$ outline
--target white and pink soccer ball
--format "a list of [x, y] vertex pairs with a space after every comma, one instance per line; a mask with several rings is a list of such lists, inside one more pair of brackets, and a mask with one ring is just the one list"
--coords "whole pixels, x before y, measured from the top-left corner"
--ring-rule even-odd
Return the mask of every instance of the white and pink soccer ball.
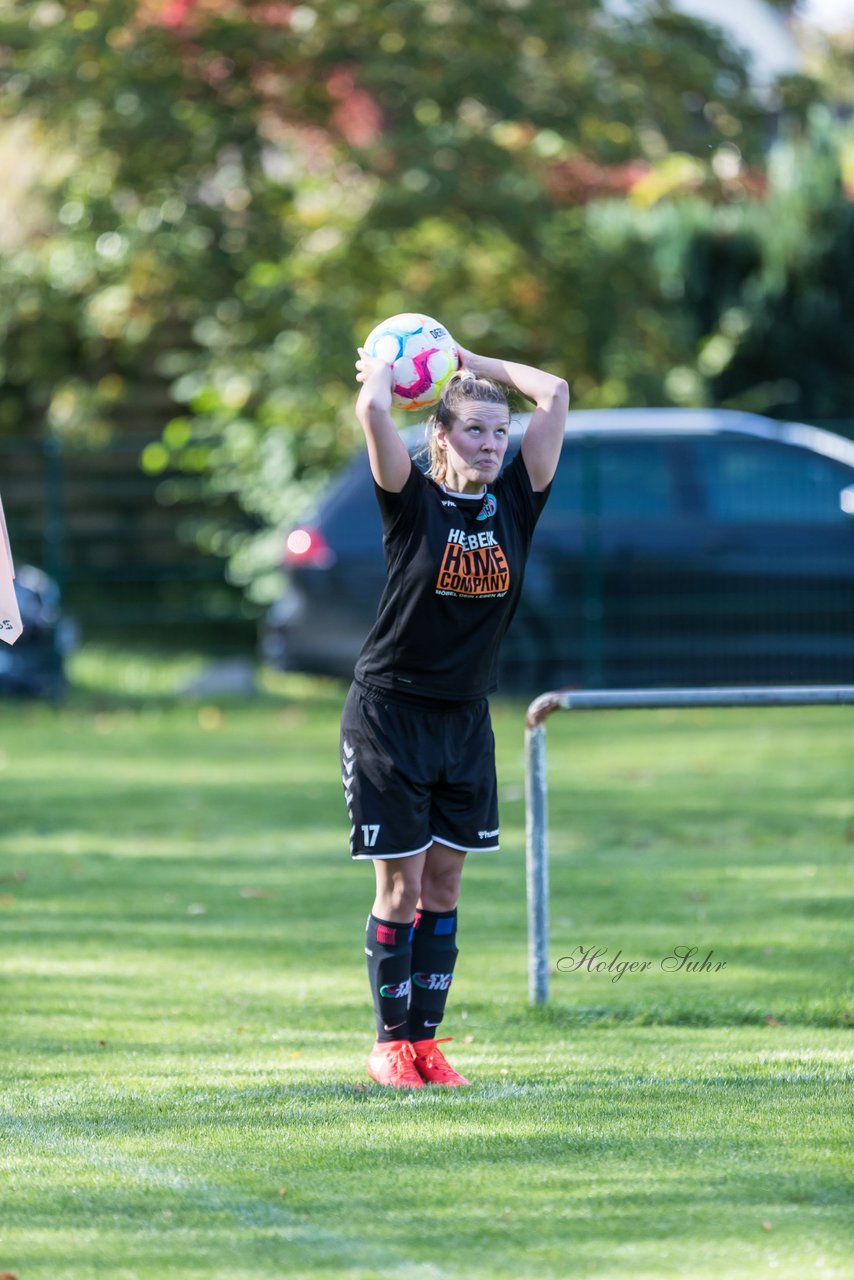
[[392, 399], [395, 406], [409, 410], [418, 410], [435, 404], [452, 374], [461, 366], [456, 343], [446, 328], [437, 320], [419, 313], [402, 313], [384, 320], [373, 329], [363, 344], [368, 355], [381, 359], [392, 366]]

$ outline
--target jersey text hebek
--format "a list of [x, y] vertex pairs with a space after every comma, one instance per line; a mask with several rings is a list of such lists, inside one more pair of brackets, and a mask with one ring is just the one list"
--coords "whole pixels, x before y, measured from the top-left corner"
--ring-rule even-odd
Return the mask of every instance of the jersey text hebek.
[[447, 541], [461, 546], [469, 550], [491, 546], [496, 546], [494, 532], [483, 532], [476, 534], [467, 534], [464, 530], [456, 529], [450, 529]]

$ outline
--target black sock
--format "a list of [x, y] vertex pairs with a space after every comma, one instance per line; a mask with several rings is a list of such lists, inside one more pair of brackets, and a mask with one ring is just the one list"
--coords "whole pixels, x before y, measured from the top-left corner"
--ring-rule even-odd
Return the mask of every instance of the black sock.
[[376, 1019], [378, 1041], [408, 1040], [408, 1009], [411, 984], [412, 944], [413, 923], [385, 922], [370, 914], [367, 921], [365, 950]]
[[437, 1027], [442, 1020], [458, 951], [456, 945], [457, 911], [433, 912], [421, 909], [416, 914], [412, 948], [412, 990], [409, 1017], [409, 1038], [414, 1041], [435, 1038]]

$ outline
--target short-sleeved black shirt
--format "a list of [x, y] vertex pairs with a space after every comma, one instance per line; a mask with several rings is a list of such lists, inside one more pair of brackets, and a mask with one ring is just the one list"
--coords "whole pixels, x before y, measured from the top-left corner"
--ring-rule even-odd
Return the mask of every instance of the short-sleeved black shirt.
[[358, 659], [354, 675], [359, 682], [401, 694], [440, 701], [462, 702], [480, 698], [496, 689], [499, 646], [517, 607], [533, 532], [550, 490], [534, 492], [520, 451], [486, 493], [469, 498], [447, 493], [414, 465], [402, 490], [395, 494], [374, 485], [384, 525], [384, 551], [388, 577], [375, 622]]

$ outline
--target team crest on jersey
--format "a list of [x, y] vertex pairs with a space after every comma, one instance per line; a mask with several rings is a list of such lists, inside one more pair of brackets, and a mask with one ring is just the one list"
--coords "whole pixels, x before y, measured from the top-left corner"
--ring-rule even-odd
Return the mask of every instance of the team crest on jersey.
[[476, 518], [479, 521], [485, 520], [495, 515], [497, 508], [497, 499], [491, 493], [487, 492], [484, 496], [482, 507]]

